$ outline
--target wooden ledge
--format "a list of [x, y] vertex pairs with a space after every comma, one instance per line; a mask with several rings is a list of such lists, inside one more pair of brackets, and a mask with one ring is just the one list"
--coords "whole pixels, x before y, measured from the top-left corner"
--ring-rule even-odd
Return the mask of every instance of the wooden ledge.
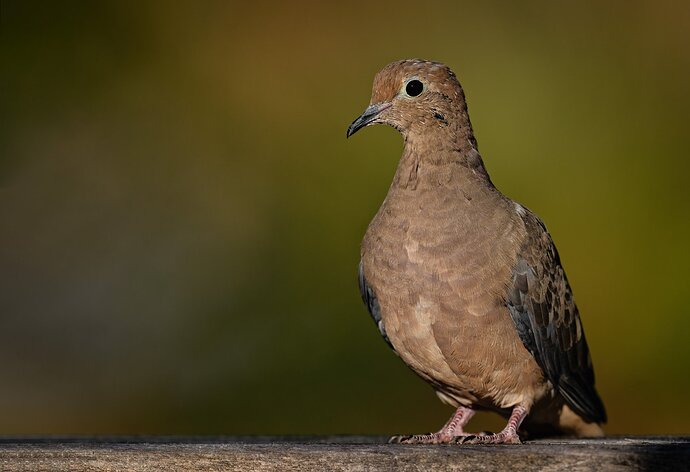
[[383, 437], [338, 436], [334, 437], [13, 437], [0, 437], [0, 470], [9, 472], [31, 470], [45, 471], [66, 470], [93, 471], [138, 470], [259, 471], [322, 471], [326, 470], [349, 471], [385, 470], [398, 471], [422, 471], [437, 470], [470, 471], [508, 470], [512, 472], [541, 470], [598, 471], [648, 470], [653, 471], [677, 471], [690, 470], [690, 437], [613, 437], [583, 440], [579, 439], [535, 440], [519, 445], [491, 446], [421, 446], [387, 445]]

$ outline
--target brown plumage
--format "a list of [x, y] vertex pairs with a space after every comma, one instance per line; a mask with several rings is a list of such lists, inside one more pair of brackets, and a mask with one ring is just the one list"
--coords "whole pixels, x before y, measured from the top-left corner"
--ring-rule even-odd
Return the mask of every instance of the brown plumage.
[[[391, 438], [394, 442], [417, 443], [467, 442], [474, 443], [519, 443], [517, 432], [521, 425], [529, 432], [602, 436], [599, 424], [606, 421], [605, 409], [594, 387], [594, 375], [581, 321], [555, 247], [541, 219], [495, 189], [477, 150], [463, 91], [453, 72], [442, 64], [419, 60], [407, 60], [389, 64], [375, 76], [370, 107], [348, 128], [348, 136], [368, 124], [385, 123], [400, 131], [406, 144], [388, 195], [369, 226], [362, 243], [359, 279], [362, 295], [385, 340], [412, 370], [432, 385], [442, 400], [458, 409], [451, 419], [438, 433]], [[462, 429], [477, 409], [489, 409], [510, 417], [505, 430], [493, 435], [470, 435]]]

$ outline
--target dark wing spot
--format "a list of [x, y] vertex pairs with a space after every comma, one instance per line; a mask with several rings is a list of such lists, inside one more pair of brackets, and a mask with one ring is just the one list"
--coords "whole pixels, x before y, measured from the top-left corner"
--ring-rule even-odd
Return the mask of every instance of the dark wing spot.
[[435, 112], [434, 114], [434, 118], [438, 120], [444, 124], [444, 125], [448, 125], [448, 121], [446, 119], [444, 115], [438, 112]]

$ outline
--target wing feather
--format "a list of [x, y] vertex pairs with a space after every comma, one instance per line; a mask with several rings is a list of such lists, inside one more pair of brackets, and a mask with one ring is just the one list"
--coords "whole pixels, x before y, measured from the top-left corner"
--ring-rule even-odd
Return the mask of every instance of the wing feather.
[[605, 422], [607, 418], [604, 406], [594, 387], [594, 373], [588, 348], [577, 307], [574, 302], [572, 292], [561, 264], [557, 250], [542, 222], [531, 212], [525, 211], [523, 216], [528, 236], [521, 249], [514, 270], [506, 301], [514, 324], [521, 340], [543, 370], [547, 377], [573, 410], [589, 421], [600, 423]]

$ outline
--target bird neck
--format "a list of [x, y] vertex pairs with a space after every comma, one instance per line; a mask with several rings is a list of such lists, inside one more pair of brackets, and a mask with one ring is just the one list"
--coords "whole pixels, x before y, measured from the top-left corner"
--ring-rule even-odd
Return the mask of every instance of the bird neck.
[[431, 125], [419, 130], [413, 128], [404, 134], [405, 142], [403, 152], [393, 182], [393, 186], [414, 190], [421, 184], [425, 186], [436, 186], [440, 183], [438, 174], [451, 175], [455, 184], [464, 186], [475, 185], [494, 187], [477, 149], [477, 144], [468, 118], [464, 123], [460, 121], [456, 127]]

